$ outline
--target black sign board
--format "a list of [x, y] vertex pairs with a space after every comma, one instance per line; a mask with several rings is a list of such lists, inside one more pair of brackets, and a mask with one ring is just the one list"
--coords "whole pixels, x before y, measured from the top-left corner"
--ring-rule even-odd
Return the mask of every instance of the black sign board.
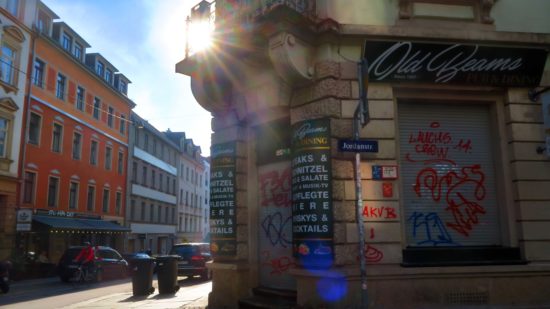
[[305, 268], [323, 268], [331, 266], [334, 258], [333, 243], [333, 227], [331, 159], [330, 119], [318, 119], [314, 120], [303, 121], [292, 126], [292, 201], [293, 235], [293, 249], [294, 255]]
[[378, 141], [366, 140], [354, 140], [344, 139], [338, 141], [338, 147], [339, 151], [344, 152], [363, 152], [378, 153]]
[[514, 87], [539, 86], [548, 52], [549, 51], [539, 48], [510, 48], [478, 45], [422, 43], [406, 41], [366, 41], [364, 51], [364, 56], [369, 64], [369, 82], [422, 82], [448, 84], [460, 84]]
[[236, 255], [236, 142], [230, 142], [211, 146], [211, 158], [212, 162], [210, 186], [210, 224], [211, 246], [212, 254], [225, 256]]

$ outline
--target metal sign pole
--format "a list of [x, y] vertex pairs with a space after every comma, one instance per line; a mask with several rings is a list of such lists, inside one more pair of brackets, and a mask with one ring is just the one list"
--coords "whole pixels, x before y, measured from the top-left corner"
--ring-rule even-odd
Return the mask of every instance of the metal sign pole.
[[[365, 229], [362, 216], [363, 201], [362, 197], [361, 164], [360, 152], [355, 152], [355, 180], [356, 202], [356, 216], [359, 240], [360, 273], [361, 281], [361, 308], [368, 308], [368, 295], [366, 271], [365, 240]], [[368, 82], [368, 73], [367, 64], [366, 60], [362, 60], [358, 65], [358, 73], [360, 96], [358, 104], [354, 114], [353, 128], [354, 132], [354, 138], [357, 142], [360, 137], [360, 126], [364, 127], [367, 123], [369, 119], [368, 108], [368, 103], [366, 94]]]

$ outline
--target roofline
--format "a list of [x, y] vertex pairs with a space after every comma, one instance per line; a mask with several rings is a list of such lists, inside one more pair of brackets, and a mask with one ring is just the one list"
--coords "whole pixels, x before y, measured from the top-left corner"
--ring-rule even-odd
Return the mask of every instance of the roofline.
[[91, 48], [91, 45], [86, 41], [73, 29], [66, 23], [63, 21], [54, 21], [53, 24], [60, 24], [66, 27], [70, 30], [71, 30], [72, 34], [76, 36], [81, 42], [85, 43], [85, 47], [87, 48]]

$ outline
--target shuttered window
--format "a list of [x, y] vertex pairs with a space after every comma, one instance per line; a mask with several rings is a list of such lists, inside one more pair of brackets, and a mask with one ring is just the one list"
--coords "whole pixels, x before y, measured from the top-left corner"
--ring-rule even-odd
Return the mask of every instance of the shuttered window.
[[499, 205], [497, 201], [495, 181], [495, 170], [492, 146], [489, 105], [480, 104], [434, 104], [418, 102], [399, 102], [400, 157], [406, 232], [407, 247], [454, 247], [497, 246], [501, 245], [499, 217]]

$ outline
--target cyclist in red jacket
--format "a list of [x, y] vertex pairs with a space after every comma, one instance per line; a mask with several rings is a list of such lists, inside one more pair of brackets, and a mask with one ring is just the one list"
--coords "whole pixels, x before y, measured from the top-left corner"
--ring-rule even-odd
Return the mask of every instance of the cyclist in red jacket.
[[93, 272], [94, 267], [95, 253], [94, 249], [90, 242], [85, 242], [85, 247], [81, 249], [81, 250], [77, 256], [75, 257], [74, 261], [81, 264], [84, 268], [87, 268], [89, 272]]

